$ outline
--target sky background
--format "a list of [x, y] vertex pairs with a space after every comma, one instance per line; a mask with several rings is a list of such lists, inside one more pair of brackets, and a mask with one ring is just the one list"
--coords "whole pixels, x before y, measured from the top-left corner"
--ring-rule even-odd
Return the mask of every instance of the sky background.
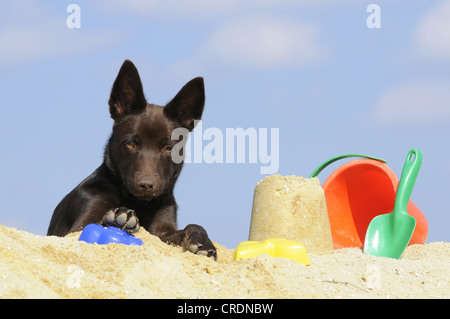
[[[2, 112], [0, 130], [0, 224], [41, 235], [45, 234], [54, 209], [61, 199], [102, 163], [104, 146], [112, 130], [107, 103], [113, 82], [124, 59], [131, 59], [139, 70], [148, 102], [163, 105], [172, 99], [183, 85], [197, 75], [205, 78], [206, 102], [202, 126], [218, 128], [279, 128], [279, 174], [308, 177], [319, 164], [334, 156], [349, 153], [359, 153], [385, 158], [399, 178], [408, 151], [415, 147], [423, 152], [423, 164], [411, 198], [426, 216], [429, 224], [428, 242], [449, 240], [450, 209], [447, 203], [450, 193], [450, 2], [429, 0], [413, 1], [251, 0], [57, 1], [3, 1], [0, 16], [0, 106]], [[231, 249], [248, 238], [254, 187], [265, 176], [260, 174], [260, 164], [193, 164], [186, 164], [176, 186], [175, 193], [179, 208], [179, 228], [193, 222], [204, 226], [213, 240]], [[66, 8], [73, 2], [81, 7], [81, 28], [68, 29]], [[367, 28], [366, 20], [370, 14], [366, 10], [370, 3], [379, 4], [381, 11], [381, 28]], [[329, 167], [318, 176], [322, 183], [344, 160]]]

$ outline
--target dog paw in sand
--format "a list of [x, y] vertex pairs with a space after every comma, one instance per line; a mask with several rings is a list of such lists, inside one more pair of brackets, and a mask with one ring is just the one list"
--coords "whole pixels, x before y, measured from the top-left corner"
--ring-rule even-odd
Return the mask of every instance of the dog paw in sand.
[[134, 211], [125, 207], [120, 207], [108, 211], [103, 218], [102, 225], [107, 226], [113, 226], [121, 229], [125, 231], [130, 234], [138, 231], [140, 227], [138, 219]]
[[195, 254], [202, 255], [213, 258], [217, 261], [217, 254], [216, 249], [211, 241], [208, 236], [206, 230], [202, 227], [198, 225], [191, 224], [187, 225], [183, 231], [185, 235], [184, 239], [181, 245], [187, 251], [189, 251]]

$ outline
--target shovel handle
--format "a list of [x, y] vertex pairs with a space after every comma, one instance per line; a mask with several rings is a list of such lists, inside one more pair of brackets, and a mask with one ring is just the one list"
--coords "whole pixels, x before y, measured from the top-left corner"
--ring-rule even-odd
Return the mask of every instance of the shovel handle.
[[395, 203], [394, 211], [402, 211], [406, 212], [406, 209], [416, 180], [422, 163], [422, 154], [420, 150], [416, 149], [411, 149], [408, 154], [403, 168], [399, 184], [398, 185]]

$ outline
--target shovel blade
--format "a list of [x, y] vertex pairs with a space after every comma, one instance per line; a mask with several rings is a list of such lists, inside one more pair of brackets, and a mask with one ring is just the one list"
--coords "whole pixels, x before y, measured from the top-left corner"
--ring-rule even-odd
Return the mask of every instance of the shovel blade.
[[416, 219], [405, 212], [395, 215], [392, 213], [380, 215], [374, 218], [370, 223], [365, 235], [364, 252], [374, 256], [400, 259], [410, 240], [414, 231], [416, 223]]

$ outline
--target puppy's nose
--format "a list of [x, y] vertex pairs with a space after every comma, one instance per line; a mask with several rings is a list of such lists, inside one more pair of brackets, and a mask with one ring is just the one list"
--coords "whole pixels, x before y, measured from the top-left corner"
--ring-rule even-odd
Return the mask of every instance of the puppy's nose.
[[150, 178], [144, 178], [140, 180], [139, 180], [138, 184], [140, 188], [146, 192], [150, 192], [154, 190], [155, 189], [157, 185], [155, 180]]

